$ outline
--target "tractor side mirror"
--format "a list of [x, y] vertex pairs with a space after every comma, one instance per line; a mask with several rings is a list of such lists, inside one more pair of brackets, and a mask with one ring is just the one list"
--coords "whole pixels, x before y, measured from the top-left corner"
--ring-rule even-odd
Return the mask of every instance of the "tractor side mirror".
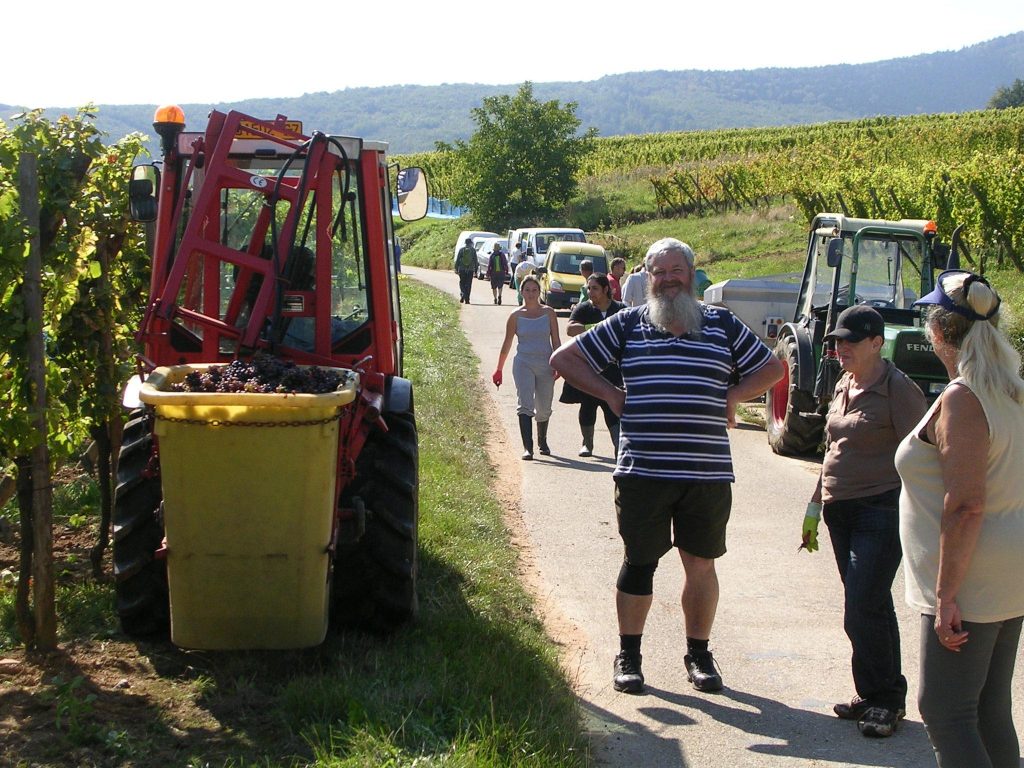
[[946, 260], [946, 265], [945, 269], [960, 269], [960, 260], [959, 255], [964, 246], [961, 241], [964, 225], [960, 224], [954, 230], [952, 236], [948, 254]]
[[131, 179], [129, 183], [129, 206], [131, 219], [140, 222], [151, 222], [157, 219], [157, 202], [156, 191], [159, 187], [160, 181], [160, 173], [158, 168], [153, 164], [133, 166]]
[[827, 251], [827, 263], [829, 267], [834, 268], [839, 266], [842, 261], [844, 249], [844, 242], [842, 238], [833, 238], [829, 243]]
[[403, 221], [413, 221], [421, 219], [426, 215], [428, 203], [428, 191], [426, 175], [419, 167], [401, 168], [397, 175], [397, 196], [399, 213]]

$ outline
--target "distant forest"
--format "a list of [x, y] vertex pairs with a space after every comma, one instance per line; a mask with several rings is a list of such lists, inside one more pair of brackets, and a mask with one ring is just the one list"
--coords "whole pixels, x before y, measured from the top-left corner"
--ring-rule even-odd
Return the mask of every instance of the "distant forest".
[[[588, 82], [534, 83], [534, 94], [540, 100], [576, 101], [583, 128], [596, 127], [602, 136], [760, 126], [795, 125], [874, 116], [965, 112], [984, 108], [997, 89], [1024, 77], [1024, 31], [954, 51], [933, 53], [866, 64], [725, 71], [657, 71], [612, 75]], [[469, 138], [474, 128], [470, 112], [487, 96], [516, 92], [519, 83], [499, 86], [460, 84], [433, 86], [405, 85], [311, 93], [296, 97], [268, 98], [216, 104], [182, 104], [192, 130], [202, 130], [209, 109], [236, 109], [258, 117], [273, 117], [280, 113], [304, 122], [305, 129], [389, 141], [393, 154], [433, 150], [435, 142]], [[97, 124], [113, 141], [134, 130], [153, 136], [151, 122], [155, 105], [99, 105]], [[0, 103], [0, 116], [5, 118], [23, 108]], [[51, 118], [81, 105], [46, 110]]]

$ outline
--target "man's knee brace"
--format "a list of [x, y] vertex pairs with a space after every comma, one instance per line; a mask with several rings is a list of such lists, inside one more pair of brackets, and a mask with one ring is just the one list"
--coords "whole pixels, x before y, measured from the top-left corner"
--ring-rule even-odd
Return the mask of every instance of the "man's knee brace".
[[645, 596], [653, 594], [653, 577], [659, 562], [642, 565], [638, 565], [624, 561], [619, 573], [616, 585], [619, 590], [624, 593], [637, 596]]

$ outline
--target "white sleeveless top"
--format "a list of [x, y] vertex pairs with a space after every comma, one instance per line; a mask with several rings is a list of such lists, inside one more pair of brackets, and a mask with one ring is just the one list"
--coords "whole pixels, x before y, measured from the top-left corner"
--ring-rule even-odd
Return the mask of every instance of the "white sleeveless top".
[[[984, 398], [975, 393], [983, 409], [988, 425], [990, 443], [987, 457], [978, 456], [987, 466], [983, 523], [975, 551], [957, 598], [963, 619], [970, 622], [990, 623], [1024, 615], [1024, 407], [1008, 398]], [[937, 407], [940, 397], [897, 449], [895, 462], [903, 483], [900, 499], [900, 532], [904, 559], [907, 604], [924, 614], [935, 615], [941, 519], [945, 491], [936, 447], [919, 437]], [[958, 377], [952, 382], [966, 386]]]

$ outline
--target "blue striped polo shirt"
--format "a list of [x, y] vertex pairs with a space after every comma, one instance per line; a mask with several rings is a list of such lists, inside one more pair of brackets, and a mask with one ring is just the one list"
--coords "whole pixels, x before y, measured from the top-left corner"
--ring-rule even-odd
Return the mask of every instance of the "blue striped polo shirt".
[[773, 352], [727, 309], [703, 304], [703, 324], [699, 337], [688, 335], [678, 338], [653, 326], [647, 305], [623, 310], [576, 337], [577, 346], [593, 368], [598, 371], [619, 358], [626, 391], [618, 459], [613, 476], [636, 476], [692, 482], [734, 482], [726, 415], [726, 395], [734, 368], [741, 378], [751, 374], [769, 362]]

